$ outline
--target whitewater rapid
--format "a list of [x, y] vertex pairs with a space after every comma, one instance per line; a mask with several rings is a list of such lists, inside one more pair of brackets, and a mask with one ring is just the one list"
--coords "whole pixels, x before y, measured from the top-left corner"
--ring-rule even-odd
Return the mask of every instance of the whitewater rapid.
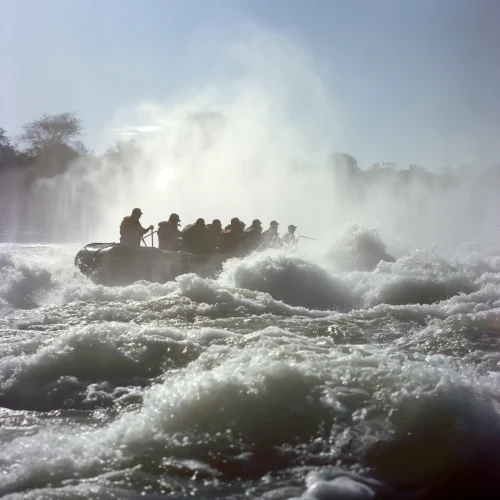
[[318, 254], [273, 250], [229, 261], [216, 279], [203, 279], [190, 273], [164, 285], [141, 282], [115, 289], [94, 284], [76, 270], [72, 261], [80, 245], [0, 245], [0, 494], [7, 498], [236, 498], [264, 499], [499, 498], [500, 392], [500, 249], [469, 243], [450, 250], [434, 247], [385, 253], [385, 245], [361, 228]]

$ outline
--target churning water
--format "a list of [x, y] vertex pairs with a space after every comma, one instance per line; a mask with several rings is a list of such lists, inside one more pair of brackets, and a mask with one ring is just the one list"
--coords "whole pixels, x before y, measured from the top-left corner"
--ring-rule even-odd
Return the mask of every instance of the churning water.
[[498, 409], [500, 360], [497, 336], [500, 332], [500, 249], [465, 245], [452, 252], [430, 248], [404, 253], [393, 262], [379, 261], [385, 245], [371, 232], [358, 227], [347, 232], [332, 248], [311, 260], [310, 252], [268, 251], [229, 261], [214, 281], [187, 274], [168, 284], [137, 283], [118, 289], [92, 284], [72, 266], [76, 245], [3, 245], [0, 250], [0, 348], [1, 462], [0, 492], [8, 498], [204, 498], [327, 499], [497, 497], [500, 492], [498, 481], [500, 432]]

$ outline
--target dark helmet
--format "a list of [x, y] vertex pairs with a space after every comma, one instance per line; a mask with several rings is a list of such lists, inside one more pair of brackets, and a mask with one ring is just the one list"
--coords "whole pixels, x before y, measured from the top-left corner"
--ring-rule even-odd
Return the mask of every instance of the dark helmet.
[[205, 226], [205, 222], [203, 218], [198, 218], [196, 221], [195, 225], [204, 227]]
[[180, 219], [178, 214], [174, 213], [172, 213], [169, 218], [169, 222], [180, 224]]
[[212, 227], [220, 228], [222, 227], [221, 222], [219, 219], [214, 219], [212, 222]]
[[141, 216], [142, 214], [142, 212], [140, 208], [134, 208], [132, 211], [132, 216]]
[[276, 227], [280, 224], [276, 221], [274, 220], [270, 222], [270, 226], [272, 227]]
[[289, 225], [288, 228], [288, 230], [293, 232], [294, 231], [297, 229], [297, 226], [293, 225]]
[[231, 225], [239, 225], [240, 223], [240, 221], [238, 217], [235, 217], [231, 219]]
[[261, 225], [261, 221], [257, 219], [255, 219], [254, 221], [253, 219], [251, 226], [254, 227], [260, 227]]

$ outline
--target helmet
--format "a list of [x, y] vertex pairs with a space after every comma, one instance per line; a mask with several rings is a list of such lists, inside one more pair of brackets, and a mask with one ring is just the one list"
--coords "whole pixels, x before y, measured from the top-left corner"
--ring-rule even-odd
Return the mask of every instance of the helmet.
[[199, 226], [205, 226], [205, 222], [203, 218], [198, 218], [196, 221], [196, 225]]
[[174, 213], [172, 213], [169, 218], [169, 221], [173, 222], [178, 221], [176, 222], [180, 222], [180, 219], [178, 214]]
[[261, 221], [257, 219], [253, 220], [251, 225], [253, 226], [251, 227], [261, 226]]
[[132, 215], [134, 216], [138, 216], [142, 215], [142, 212], [140, 208], [134, 208], [132, 211]]
[[214, 219], [212, 222], [212, 227], [222, 227], [221, 225], [221, 221], [218, 219]]
[[277, 221], [273, 220], [272, 222], [271, 220], [270, 226], [276, 226], [276, 228], [279, 224]]
[[289, 225], [288, 228], [288, 230], [293, 230], [293, 232], [296, 228], [297, 230], [297, 226], [293, 225]]

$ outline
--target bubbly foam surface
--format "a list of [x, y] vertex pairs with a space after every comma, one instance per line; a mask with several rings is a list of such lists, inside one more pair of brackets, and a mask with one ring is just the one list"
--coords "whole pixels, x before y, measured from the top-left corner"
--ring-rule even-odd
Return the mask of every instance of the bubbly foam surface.
[[[76, 272], [71, 260], [75, 247], [3, 245], [0, 250], [1, 343], [0, 348], [1, 463], [0, 492], [8, 498], [134, 498], [139, 494], [161, 497], [303, 499], [434, 498], [463, 491], [480, 495], [499, 490], [496, 477], [500, 431], [498, 413], [500, 358], [497, 339], [500, 332], [500, 253], [471, 246], [448, 252], [429, 247], [393, 257], [383, 244], [375, 244], [373, 233], [360, 230], [351, 237], [353, 261], [340, 258], [344, 238], [314, 260], [307, 252], [269, 251], [227, 261], [218, 279], [204, 279], [190, 273], [164, 285], [141, 282], [114, 288], [94, 284]], [[372, 252], [377, 265], [368, 264], [367, 252]], [[381, 249], [393, 258], [381, 261]], [[363, 248], [358, 259], [355, 248]]]

